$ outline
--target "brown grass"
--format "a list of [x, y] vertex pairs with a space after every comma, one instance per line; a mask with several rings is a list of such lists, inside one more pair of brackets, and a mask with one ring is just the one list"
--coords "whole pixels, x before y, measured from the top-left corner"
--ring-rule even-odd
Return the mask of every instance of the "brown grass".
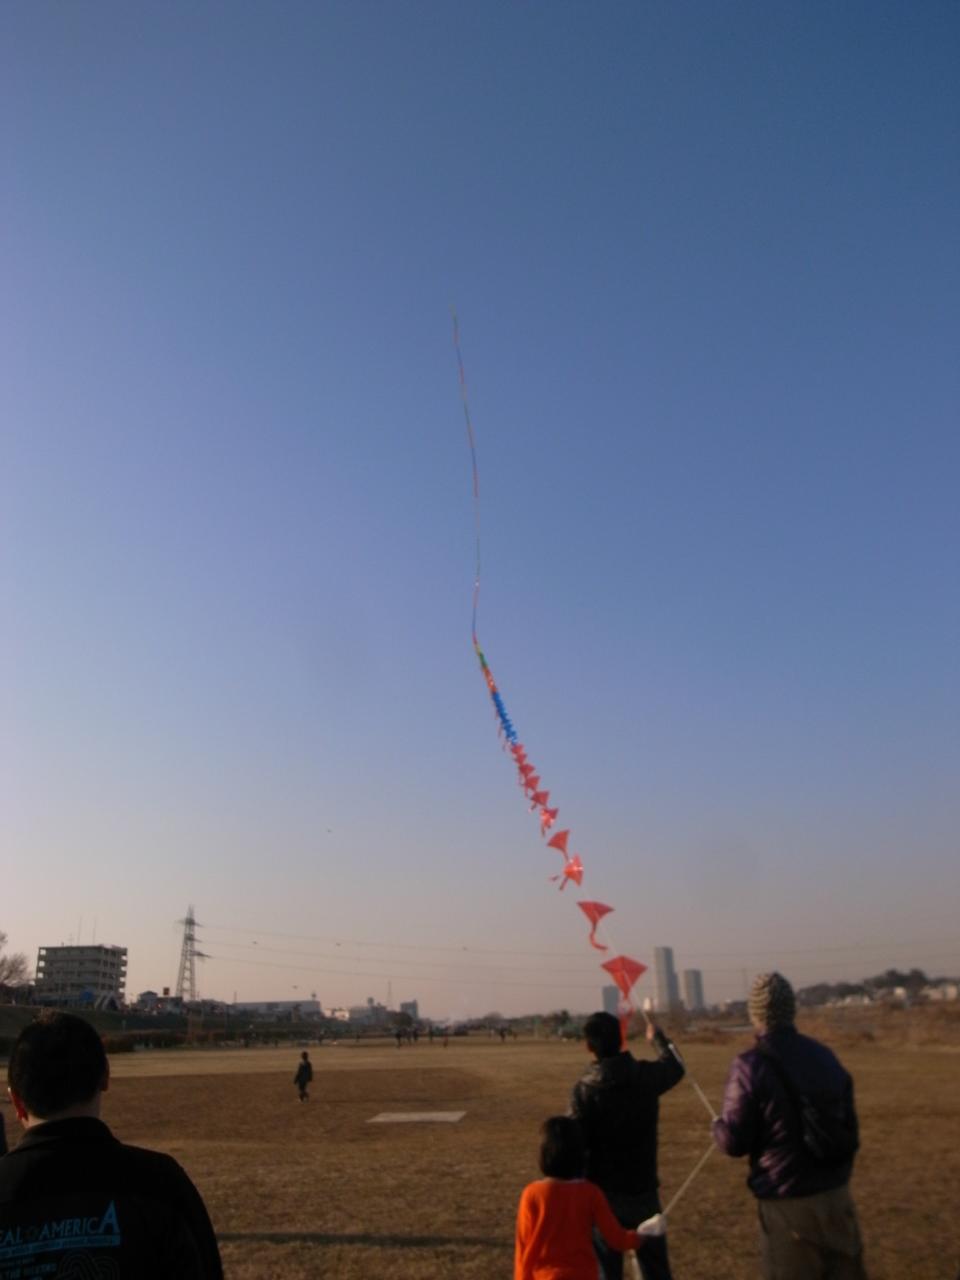
[[[521, 1186], [536, 1175], [536, 1129], [544, 1115], [565, 1110], [569, 1088], [585, 1064], [584, 1050], [574, 1044], [472, 1040], [400, 1049], [385, 1044], [314, 1048], [315, 1077], [310, 1104], [298, 1105], [292, 1080], [296, 1050], [162, 1052], [117, 1058], [104, 1116], [124, 1140], [169, 1150], [185, 1165], [207, 1201], [222, 1247], [228, 1280], [309, 1280], [313, 1277], [488, 1280], [511, 1275], [513, 1217]], [[955, 1053], [860, 1044], [842, 1051], [856, 1082], [864, 1141], [852, 1189], [859, 1204], [872, 1280], [944, 1280], [957, 1272], [956, 1188], [960, 1179], [960, 1094]], [[744, 1184], [745, 1166], [715, 1154], [671, 1218], [670, 1246], [676, 1275], [684, 1280], [745, 1280], [756, 1275], [754, 1206]], [[660, 1169], [667, 1200], [709, 1144], [709, 1120], [690, 1086], [682, 1083], [662, 1103]], [[717, 1104], [730, 1058], [746, 1041], [732, 1035], [725, 1044], [689, 1044], [687, 1064]], [[467, 1111], [460, 1124], [369, 1125], [379, 1110], [447, 1110]]]

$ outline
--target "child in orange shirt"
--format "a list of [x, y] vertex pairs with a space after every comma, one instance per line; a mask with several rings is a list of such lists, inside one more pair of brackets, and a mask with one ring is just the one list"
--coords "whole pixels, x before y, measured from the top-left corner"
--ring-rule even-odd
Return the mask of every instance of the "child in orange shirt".
[[541, 1131], [540, 1167], [545, 1176], [543, 1180], [530, 1183], [522, 1192], [517, 1217], [514, 1280], [597, 1280], [598, 1264], [592, 1241], [592, 1231], [595, 1226], [610, 1246], [622, 1250], [639, 1248], [643, 1241], [642, 1236], [619, 1225], [601, 1189], [582, 1178], [584, 1155], [583, 1141], [577, 1121], [567, 1116], [554, 1116], [544, 1121]]

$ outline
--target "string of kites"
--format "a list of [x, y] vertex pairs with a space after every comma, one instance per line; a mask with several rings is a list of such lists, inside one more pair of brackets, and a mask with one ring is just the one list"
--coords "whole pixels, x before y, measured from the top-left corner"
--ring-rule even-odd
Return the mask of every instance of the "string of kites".
[[[558, 807], [549, 808], [550, 792], [544, 788], [536, 767], [528, 758], [527, 753], [508, 714], [491, 669], [482, 650], [474, 637], [474, 649], [498, 719], [498, 729], [517, 768], [519, 785], [529, 801], [530, 811], [538, 814], [541, 837], [545, 837], [554, 828], [559, 812]], [[546, 841], [546, 847], [556, 851], [564, 858], [561, 872], [549, 878], [563, 891], [572, 880], [579, 888], [583, 881], [584, 867], [579, 853], [569, 853], [570, 830], [556, 830]], [[608, 972], [627, 1003], [631, 1002], [632, 988], [648, 967], [627, 955], [619, 955], [602, 963], [601, 967]], [[579, 900], [577, 905], [590, 923], [589, 942], [596, 950], [607, 951], [608, 947], [596, 939], [596, 932], [600, 921], [615, 909], [599, 901]]]
[[[467, 434], [472, 458], [474, 503], [476, 527], [476, 569], [474, 582], [472, 640], [481, 671], [497, 715], [498, 729], [517, 768], [519, 783], [529, 802], [531, 811], [538, 814], [541, 836], [546, 837], [554, 828], [559, 810], [549, 806], [550, 796], [518, 736], [477, 636], [477, 611], [480, 582], [480, 535], [479, 478], [474, 433], [470, 414], [465, 374], [460, 346], [458, 320], [453, 312], [453, 333]], [[547, 847], [558, 852], [563, 858], [562, 870], [552, 878], [562, 892], [571, 881], [579, 887], [583, 881], [584, 867], [579, 854], [568, 852], [570, 830], [557, 830], [545, 840]], [[626, 955], [619, 955], [603, 962], [601, 967], [608, 973], [619, 990], [627, 1007], [632, 1007], [631, 991], [646, 969], [646, 965]], [[606, 951], [610, 949], [597, 940], [596, 932], [601, 920], [613, 911], [612, 907], [598, 901], [580, 900], [577, 905], [590, 923], [589, 944], [597, 950]]]

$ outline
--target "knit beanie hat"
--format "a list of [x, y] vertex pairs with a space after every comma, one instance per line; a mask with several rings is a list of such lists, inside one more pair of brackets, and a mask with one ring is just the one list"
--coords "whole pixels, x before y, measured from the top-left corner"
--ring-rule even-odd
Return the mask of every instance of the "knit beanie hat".
[[748, 1009], [751, 1020], [770, 1029], [780, 1026], [790, 1026], [794, 1024], [796, 1008], [795, 998], [791, 983], [775, 970], [774, 972], [761, 974], [755, 978], [748, 1002]]

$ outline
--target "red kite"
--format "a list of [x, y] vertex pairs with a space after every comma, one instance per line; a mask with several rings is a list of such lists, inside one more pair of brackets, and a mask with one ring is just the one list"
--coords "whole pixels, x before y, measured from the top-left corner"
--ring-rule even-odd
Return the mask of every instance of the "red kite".
[[608, 947], [596, 941], [596, 929], [602, 917], [613, 911], [613, 908], [599, 902], [579, 901], [577, 904], [587, 917], [592, 926], [589, 937], [590, 944], [596, 949], [607, 950]]
[[603, 963], [601, 967], [610, 973], [617, 986], [626, 1000], [629, 1000], [630, 990], [643, 973], [647, 971], [647, 966], [628, 957], [622, 955]]
[[573, 880], [579, 887], [582, 882], [584, 868], [578, 855], [574, 855], [571, 859], [566, 860], [561, 875], [550, 877], [552, 881], [560, 880], [559, 888], [561, 892], [566, 886], [569, 880]]
[[547, 842], [547, 847], [558, 850], [566, 859], [567, 855], [567, 843], [570, 832], [566, 829], [557, 833]]
[[556, 819], [558, 814], [558, 808], [551, 809], [543, 808], [540, 814], [541, 835], [544, 835], [548, 829], [552, 826]]

